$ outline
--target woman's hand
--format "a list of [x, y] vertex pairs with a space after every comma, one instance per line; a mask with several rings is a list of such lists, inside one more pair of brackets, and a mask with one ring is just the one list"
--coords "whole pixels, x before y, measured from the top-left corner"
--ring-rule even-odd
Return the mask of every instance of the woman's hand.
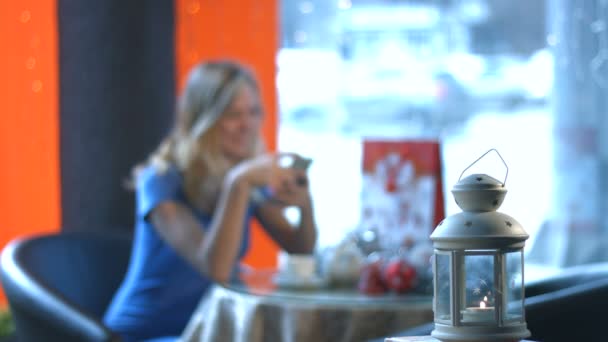
[[249, 186], [254, 188], [257, 187], [271, 186], [274, 179], [282, 173], [278, 165], [278, 160], [279, 156], [274, 154], [264, 154], [254, 158], [243, 161], [230, 170], [227, 177], [230, 182], [235, 182], [244, 183]]
[[309, 182], [306, 170], [292, 169], [290, 167], [290, 173], [289, 177], [283, 178], [280, 184], [273, 188], [273, 194], [275, 199], [288, 206], [296, 206], [303, 209], [311, 207], [311, 197], [309, 189]]
[[244, 183], [251, 188], [267, 187], [271, 190], [273, 199], [285, 205], [303, 207], [310, 206], [310, 196], [306, 171], [280, 165], [280, 159], [286, 157], [298, 158], [298, 155], [291, 153], [281, 153], [277, 154], [265, 154], [242, 162], [232, 169], [227, 177], [230, 182]]

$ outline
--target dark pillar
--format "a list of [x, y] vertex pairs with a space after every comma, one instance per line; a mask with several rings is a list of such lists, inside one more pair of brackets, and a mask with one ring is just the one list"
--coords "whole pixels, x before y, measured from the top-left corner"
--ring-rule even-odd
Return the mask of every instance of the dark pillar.
[[175, 88], [174, 73], [174, 6], [171, 0], [131, 1], [115, 0], [93, 1], [58, 0], [60, 83], [60, 131], [62, 219], [63, 230], [129, 230], [133, 227], [134, 195], [123, 186], [134, 164], [143, 161], [169, 129], [172, 118]]

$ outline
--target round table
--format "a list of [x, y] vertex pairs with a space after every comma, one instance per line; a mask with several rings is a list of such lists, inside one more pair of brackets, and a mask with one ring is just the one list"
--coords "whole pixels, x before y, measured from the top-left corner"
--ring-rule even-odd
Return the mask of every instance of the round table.
[[389, 336], [402, 330], [428, 322], [433, 321], [432, 296], [411, 294], [403, 295], [390, 294], [371, 296], [361, 294], [353, 289], [309, 288], [305, 290], [285, 289], [278, 288], [273, 281], [274, 270], [254, 270], [241, 275], [236, 281], [220, 285], [214, 285], [202, 299], [182, 336], [182, 340], [199, 342], [220, 341], [246, 341], [250, 342], [283, 341], [289, 342], [310, 341], [320, 342], [363, 341], [367, 339]]

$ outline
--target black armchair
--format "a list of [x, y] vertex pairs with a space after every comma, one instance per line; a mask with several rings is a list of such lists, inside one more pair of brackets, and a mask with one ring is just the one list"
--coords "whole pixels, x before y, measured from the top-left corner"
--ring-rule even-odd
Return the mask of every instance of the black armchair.
[[15, 323], [18, 341], [120, 341], [120, 337], [104, 325], [101, 319], [111, 299], [123, 278], [127, 267], [131, 248], [131, 240], [129, 236], [106, 233], [88, 233], [80, 232], [38, 236], [14, 240], [1, 252], [0, 275]]
[[603, 340], [606, 308], [608, 304], [608, 264], [602, 264], [578, 266], [574, 267], [555, 277], [526, 286], [526, 293], [525, 308], [527, 325], [532, 334], [530, 339], [538, 341], [592, 341]]
[[[533, 333], [529, 340], [553, 342], [569, 341], [595, 341], [603, 339], [606, 306], [608, 308], [608, 263], [578, 266], [566, 270], [560, 275], [526, 284], [525, 291], [525, 310], [527, 327]], [[394, 336], [412, 336], [429, 335], [434, 328], [434, 324], [432, 322], [394, 334]], [[383, 339], [373, 341], [383, 341]]]

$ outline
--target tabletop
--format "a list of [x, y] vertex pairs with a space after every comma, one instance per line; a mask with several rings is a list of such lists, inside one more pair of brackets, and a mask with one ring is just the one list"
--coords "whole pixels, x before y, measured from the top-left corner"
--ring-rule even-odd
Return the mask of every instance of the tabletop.
[[370, 296], [359, 293], [354, 289], [339, 289], [320, 286], [313, 286], [299, 289], [278, 287], [273, 280], [275, 275], [275, 270], [257, 270], [242, 274], [233, 281], [226, 284], [214, 285], [200, 303], [182, 336], [182, 340], [199, 342], [226, 341], [260, 342], [265, 341], [313, 341], [317, 342], [358, 341], [374, 338], [389, 336], [405, 329], [425, 323], [433, 320], [432, 305], [432, 296], [411, 294], [402, 295], [390, 294]]

